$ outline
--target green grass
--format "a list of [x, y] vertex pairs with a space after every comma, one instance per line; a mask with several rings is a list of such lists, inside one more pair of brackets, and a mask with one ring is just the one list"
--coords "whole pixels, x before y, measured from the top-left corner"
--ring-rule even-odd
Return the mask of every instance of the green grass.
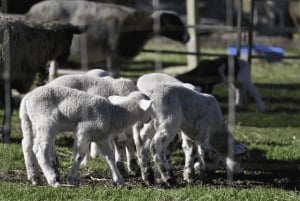
[[55, 200], [59, 201], [64, 200], [80, 201], [89, 200], [116, 200], [121, 201], [125, 200], [136, 201], [154, 201], [158, 200], [163, 201], [177, 201], [185, 200], [212, 201], [231, 200], [266, 201], [282, 200], [291, 201], [295, 201], [299, 199], [297, 193], [293, 192], [287, 192], [283, 190], [277, 189], [254, 188], [252, 189], [223, 188], [207, 187], [188, 187], [179, 189], [163, 190], [138, 187], [133, 189], [103, 188], [96, 188], [84, 186], [84, 187], [74, 189], [72, 188], [51, 188], [43, 186], [41, 187], [35, 187], [28, 185], [3, 184], [0, 184], [1, 189], [0, 200], [7, 201], [11, 201], [20, 200], [24, 201], [41, 200], [45, 201], [48, 200]]
[[[267, 112], [259, 113], [253, 100], [249, 98], [247, 108], [236, 112], [236, 126], [232, 129], [235, 137], [247, 145], [251, 153], [258, 154], [258, 157], [250, 156], [251, 164], [267, 164], [265, 172], [259, 169], [249, 169], [246, 173], [246, 178], [249, 182], [241, 180], [242, 186], [237, 182], [232, 186], [222, 182], [218, 177], [223, 174], [217, 173], [212, 182], [206, 183], [197, 182], [194, 186], [182, 186], [178, 188], [165, 189], [161, 188], [147, 188], [139, 183], [123, 188], [116, 188], [111, 186], [106, 164], [101, 159], [93, 160], [85, 167], [80, 170], [80, 177], [85, 180], [79, 188], [62, 187], [54, 188], [47, 186], [44, 181], [43, 186], [33, 186], [26, 181], [26, 174], [21, 147], [21, 133], [18, 112], [14, 112], [12, 134], [12, 143], [8, 145], [0, 144], [0, 201], [21, 200], [81, 200], [161, 200], [220, 200], [224, 201], [231, 200], [260, 200], [265, 201], [270, 200], [300, 200], [299, 192], [292, 190], [300, 187], [300, 100], [300, 62], [291, 60], [271, 65], [259, 60], [253, 60], [252, 71], [252, 79], [256, 83], [267, 106]], [[57, 151], [60, 163], [61, 176], [64, 180], [72, 161], [72, 139], [68, 133], [59, 136], [57, 140]], [[228, 112], [227, 101], [228, 103], [227, 89], [221, 85], [217, 85], [213, 92], [220, 103], [226, 119]], [[293, 180], [293, 176], [286, 178], [285, 172], [272, 172], [267, 168], [274, 168], [271, 164], [282, 164], [287, 167], [291, 164], [298, 166]], [[164, 66], [177, 64], [181, 65], [185, 64], [185, 57], [176, 55], [163, 55], [163, 62]], [[135, 61], [140, 62], [146, 60], [150, 73], [156, 54], [146, 53], [137, 57]], [[184, 160], [182, 150], [177, 150], [172, 158], [172, 163], [182, 167]], [[168, 49], [184, 50], [184, 46], [177, 45], [166, 45]], [[279, 183], [284, 181], [288, 179], [297, 181], [288, 187]], [[146, 71], [129, 71], [128, 75], [138, 76]], [[91, 177], [104, 178], [105, 182], [90, 181]], [[3, 112], [1, 109], [0, 115], [2, 119]]]

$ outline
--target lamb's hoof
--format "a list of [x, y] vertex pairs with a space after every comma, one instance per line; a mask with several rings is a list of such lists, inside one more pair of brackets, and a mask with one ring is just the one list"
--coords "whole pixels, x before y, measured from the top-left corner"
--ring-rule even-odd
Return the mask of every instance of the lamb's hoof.
[[60, 183], [58, 182], [54, 182], [56, 183], [50, 184], [50, 185], [55, 188], [59, 187], [60, 185]]
[[189, 185], [193, 183], [194, 181], [195, 180], [191, 179], [191, 177], [186, 178], [185, 176], [184, 180], [188, 185], [189, 183]]
[[32, 184], [36, 186], [40, 184], [41, 182], [40, 178], [39, 177], [35, 177], [31, 179], [28, 180], [32, 183]]
[[185, 182], [187, 182], [189, 184], [193, 183], [195, 175], [194, 171], [187, 168], [185, 168], [183, 176]]
[[122, 179], [121, 181], [113, 182], [113, 186], [119, 187], [122, 188], [126, 186], [124, 181]]

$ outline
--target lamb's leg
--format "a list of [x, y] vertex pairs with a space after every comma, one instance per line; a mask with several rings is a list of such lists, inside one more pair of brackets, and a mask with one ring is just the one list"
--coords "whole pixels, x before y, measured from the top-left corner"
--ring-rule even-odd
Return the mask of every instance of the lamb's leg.
[[[39, 174], [37, 160], [34, 153], [33, 152], [33, 140], [30, 133], [30, 135], [24, 135], [22, 141], [22, 148], [24, 157], [25, 165], [27, 173], [27, 179], [32, 182], [33, 185], [37, 185], [40, 183], [40, 179]], [[22, 130], [24, 134], [25, 131], [22, 125]]]
[[32, 182], [32, 184], [36, 185], [40, 183], [39, 173], [38, 168], [37, 160], [33, 151], [33, 132], [32, 125], [30, 120], [26, 114], [22, 114], [21, 121], [21, 125], [23, 137], [22, 142], [22, 149], [24, 157], [25, 165], [27, 173], [27, 176], [28, 180]]
[[91, 147], [91, 143], [90, 146], [90, 147], [85, 155], [84, 159], [82, 160], [80, 166], [83, 167], [87, 165], [89, 161], [91, 156], [90, 157], [91, 153], [91, 149], [90, 151]]
[[149, 186], [154, 184], [154, 173], [151, 167], [151, 161], [150, 144], [153, 137], [155, 133], [153, 126], [153, 119], [152, 121], [146, 124], [142, 125], [137, 125], [134, 127], [133, 134], [134, 141], [135, 143], [138, 160], [140, 165], [142, 178], [145, 183]]
[[151, 153], [152, 155], [157, 168], [160, 173], [162, 180], [168, 185], [172, 185], [176, 183], [171, 166], [168, 161], [166, 155], [166, 148], [175, 137], [180, 128], [179, 129], [180, 124], [175, 121], [177, 123], [165, 122], [161, 123], [154, 136], [150, 146]]
[[127, 139], [126, 137], [125, 147], [126, 151], [127, 165], [128, 171], [132, 174], [136, 176], [138, 176], [140, 174], [140, 170], [139, 166], [137, 162], [136, 156], [136, 152], [132, 134], [132, 132], [128, 132], [127, 134], [126, 132]]
[[78, 171], [80, 167], [80, 165], [85, 156], [86, 153], [88, 152], [90, 140], [87, 136], [84, 135], [84, 133], [80, 133], [78, 132], [75, 137], [74, 145], [73, 150], [73, 163], [68, 175], [68, 183], [71, 185], [77, 186], [79, 185], [78, 176]]
[[188, 183], [192, 183], [194, 174], [194, 167], [195, 155], [198, 150], [197, 151], [197, 147], [194, 146], [194, 144], [191, 139], [190, 139], [182, 132], [181, 131], [182, 139], [182, 146], [185, 156], [185, 164], [183, 173], [184, 181], [185, 179]]
[[84, 158], [81, 163], [81, 167], [87, 165], [90, 159], [91, 158], [95, 159], [96, 157], [100, 155], [100, 151], [96, 143], [92, 142], [91, 141], [90, 146]]
[[59, 177], [57, 167], [50, 161], [56, 156], [51, 156], [56, 152], [52, 150], [55, 138], [54, 137], [53, 132], [45, 131], [44, 132], [40, 129], [37, 131], [39, 136], [38, 136], [34, 139], [33, 150], [34, 153], [43, 172], [47, 180], [48, 184], [54, 187], [60, 186], [59, 185]]
[[113, 183], [117, 185], [123, 187], [125, 184], [119, 171], [115, 163], [114, 152], [114, 151], [111, 147], [110, 143], [107, 143], [107, 142], [100, 145], [98, 143], [101, 152], [107, 163], [110, 169], [112, 175]]
[[124, 175], [126, 174], [125, 165], [124, 166], [125, 156], [125, 149], [126, 137], [125, 133], [122, 133], [120, 134], [112, 140], [113, 146], [114, 144], [115, 154], [115, 158], [116, 164], [120, 172]]
[[56, 172], [57, 177], [60, 178], [60, 175], [58, 170], [59, 164], [59, 163], [55, 147], [55, 142], [53, 139], [50, 150], [53, 153], [50, 153], [50, 158], [51, 166], [54, 167], [54, 168]]

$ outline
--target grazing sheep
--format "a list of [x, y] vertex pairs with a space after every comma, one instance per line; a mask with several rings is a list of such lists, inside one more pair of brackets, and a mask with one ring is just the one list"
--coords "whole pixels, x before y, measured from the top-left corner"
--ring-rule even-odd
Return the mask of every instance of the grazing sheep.
[[[119, 78], [117, 79], [110, 77], [106, 71], [99, 69], [93, 69], [84, 74], [67, 75], [61, 76], [52, 81], [48, 83], [48, 86], [60, 86], [67, 87], [80, 90], [85, 91], [89, 93], [99, 95], [106, 98], [112, 95], [126, 96], [132, 92], [138, 90], [134, 82], [129, 79], [123, 78]], [[126, 149], [128, 170], [135, 175], [138, 174], [138, 166], [135, 157], [134, 145], [133, 147], [131, 142], [132, 138], [127, 138], [124, 130], [123, 135], [119, 134], [114, 141], [116, 150], [116, 162], [118, 166], [121, 170], [124, 170], [124, 164], [122, 159], [123, 155], [122, 153], [123, 149], [118, 149], [120, 145]], [[96, 143], [91, 143], [91, 155], [94, 159], [98, 154], [98, 149]], [[87, 163], [88, 157], [88, 153], [83, 163], [83, 164]], [[126, 146], [127, 144], [130, 145], [132, 146]]]
[[[202, 92], [207, 93], [212, 93], [213, 87], [216, 84], [222, 82], [230, 86], [233, 86], [228, 81], [228, 57], [222, 57], [212, 60], [202, 60], [195, 69], [192, 70], [183, 74], [177, 75], [176, 78], [184, 82], [188, 82], [193, 84], [202, 88]], [[239, 107], [244, 107], [245, 98], [247, 91], [251, 94], [255, 100], [257, 104], [259, 111], [264, 112], [265, 110], [265, 105], [257, 89], [251, 80], [251, 76], [249, 63], [235, 57], [234, 67], [235, 77], [235, 82], [234, 87], [237, 88], [236, 105]]]
[[88, 60], [89, 64], [101, 61], [106, 57], [107, 67], [109, 71], [113, 75], [117, 75], [122, 62], [131, 59], [141, 51], [144, 45], [154, 34], [154, 30], [153, 25], [155, 20], [159, 20], [160, 24], [160, 28], [159, 35], [164, 36], [176, 41], [185, 42], [189, 41], [189, 35], [185, 26], [178, 16], [178, 15], [170, 11], [157, 11], [150, 13], [123, 6], [111, 4], [80, 1], [50, 1], [39, 2], [33, 6], [26, 15], [27, 19], [36, 20], [64, 20], [72, 23], [76, 25], [83, 25], [88, 27], [85, 40], [81, 37], [75, 37], [72, 44], [70, 60], [79, 62], [80, 56], [80, 44], [86, 40]]
[[[42, 23], [34, 23], [23, 20], [18, 17], [6, 16], [0, 16], [0, 48], [1, 52], [0, 65], [0, 92], [2, 101], [4, 102], [4, 86], [6, 82], [10, 84], [7, 95], [9, 97], [5, 100], [11, 100], [11, 89], [16, 89], [18, 92], [23, 93], [28, 92], [37, 74], [39, 74], [42, 81], [47, 77], [46, 69], [46, 65], [49, 60], [56, 60], [62, 62], [68, 57], [73, 34], [78, 34], [84, 31], [80, 28], [67, 23], [56, 22]], [[7, 136], [8, 139], [10, 135], [10, 120], [11, 112], [7, 112], [7, 107], [5, 111], [7, 117], [4, 125], [8, 125], [3, 130], [3, 136]]]
[[[163, 180], [166, 184], [170, 185], [175, 182], [171, 167], [166, 157], [166, 148], [180, 130], [197, 145], [201, 147], [202, 157], [210, 156], [215, 150], [220, 156], [222, 161], [231, 172], [240, 172], [242, 169], [240, 162], [247, 153], [246, 147], [234, 140], [233, 136], [229, 131], [224, 121], [220, 107], [218, 103], [214, 97], [208, 94], [203, 94], [179, 85], [171, 85], [163, 84], [149, 91], [142, 89], [138, 81], [137, 85], [140, 91], [148, 95], [153, 101], [152, 105], [155, 118], [154, 121], [154, 127], [156, 131], [150, 145], [151, 154]], [[187, 181], [191, 181], [191, 177], [192, 169], [194, 164], [193, 155], [190, 150], [194, 145], [183, 147], [186, 158], [184, 176]], [[145, 167], [141, 166], [142, 171], [145, 175], [146, 183], [151, 183], [151, 167]], [[243, 147], [245, 151], [238, 155], [233, 154], [233, 156], [229, 153], [235, 153], [236, 147]], [[228, 146], [228, 142], [232, 142], [233, 146]]]
[[123, 186], [124, 182], [115, 164], [114, 157], [109, 141], [116, 135], [131, 127], [138, 121], [143, 122], [149, 121], [151, 114], [151, 101], [145, 95], [138, 91], [130, 93], [128, 96], [109, 96], [109, 102], [106, 98], [66, 87], [46, 86], [42, 86], [35, 89], [24, 97], [21, 102], [20, 111], [21, 126], [23, 135], [22, 146], [27, 172], [27, 177], [34, 185], [39, 183], [38, 167], [37, 163], [39, 164], [46, 178], [49, 185], [56, 186], [60, 185], [57, 167], [58, 163], [55, 158], [55, 150], [54, 146], [55, 142], [55, 137], [59, 132], [66, 131], [74, 131], [75, 136], [74, 149], [74, 160], [68, 176], [68, 183], [72, 185], [78, 185], [77, 173], [81, 162], [88, 150], [90, 141], [96, 142], [100, 149], [111, 171], [113, 182], [119, 186]]

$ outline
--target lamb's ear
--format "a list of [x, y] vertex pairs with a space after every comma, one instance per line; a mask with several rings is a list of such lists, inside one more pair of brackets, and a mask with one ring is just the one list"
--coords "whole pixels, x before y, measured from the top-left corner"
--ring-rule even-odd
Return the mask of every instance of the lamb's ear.
[[138, 102], [139, 106], [142, 110], [146, 111], [150, 108], [152, 104], [152, 100], [145, 100], [143, 99]]
[[118, 105], [122, 103], [126, 98], [126, 97], [114, 95], [110, 96], [108, 98], [111, 103], [115, 105]]

